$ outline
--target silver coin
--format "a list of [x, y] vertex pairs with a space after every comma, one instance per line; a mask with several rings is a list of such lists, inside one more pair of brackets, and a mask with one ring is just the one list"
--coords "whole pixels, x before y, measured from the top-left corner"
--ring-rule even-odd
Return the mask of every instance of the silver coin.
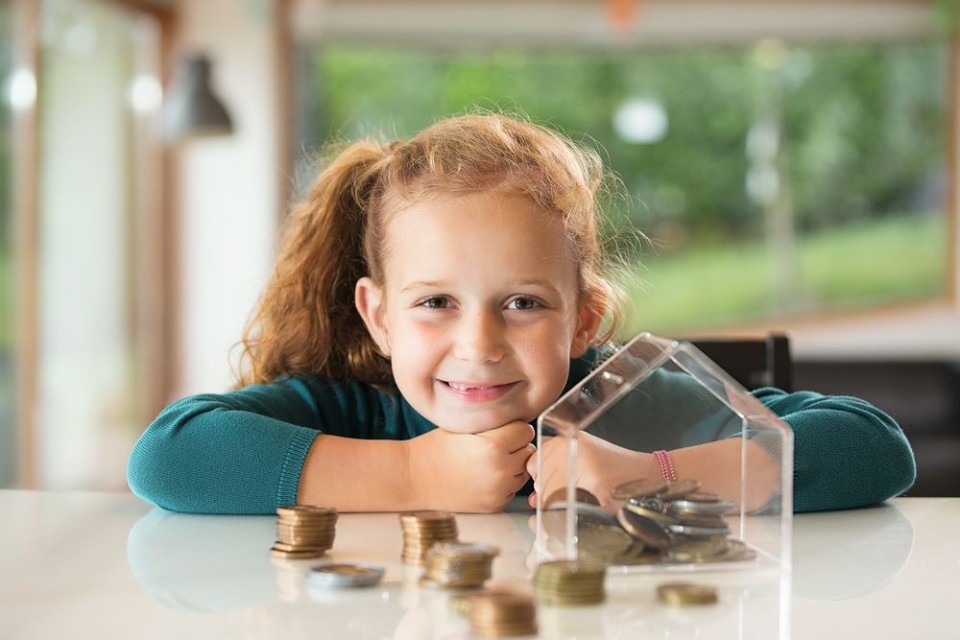
[[687, 513], [703, 515], [720, 515], [725, 514], [734, 509], [735, 504], [727, 500], [720, 500], [713, 502], [690, 501], [689, 495], [681, 499], [675, 499], [670, 501], [668, 511], [676, 513]]
[[621, 508], [617, 514], [617, 518], [622, 527], [632, 536], [648, 547], [663, 549], [669, 547], [671, 540], [664, 527], [655, 521], [625, 508]]
[[672, 524], [665, 527], [672, 533], [679, 535], [695, 537], [706, 536], [724, 536], [730, 533], [729, 527], [701, 527], [678, 524]]
[[677, 524], [682, 523], [680, 519], [671, 515], [636, 505], [631, 500], [623, 503], [622, 508], [650, 519], [664, 526], [670, 524]]
[[673, 521], [675, 523], [687, 526], [710, 528], [729, 528], [729, 524], [722, 516], [716, 515], [683, 514]]
[[665, 503], [661, 500], [653, 496], [632, 496], [625, 501], [636, 506], [662, 513], [665, 512], [668, 503]]
[[[610, 525], [617, 525], [617, 518], [613, 513], [593, 504], [577, 502], [574, 506], [578, 522], [590, 521]], [[543, 513], [563, 513], [567, 506], [566, 501], [559, 501], [554, 503], [549, 511]]]
[[371, 586], [380, 582], [384, 574], [384, 567], [366, 564], [353, 564], [339, 563], [335, 564], [320, 565], [312, 567], [307, 576], [307, 581], [314, 586], [329, 588], [342, 588]]

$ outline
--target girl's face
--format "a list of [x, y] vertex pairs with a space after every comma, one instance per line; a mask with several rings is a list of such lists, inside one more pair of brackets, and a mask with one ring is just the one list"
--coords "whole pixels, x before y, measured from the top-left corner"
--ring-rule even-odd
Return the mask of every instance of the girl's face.
[[579, 300], [577, 270], [560, 220], [541, 211], [527, 198], [491, 193], [429, 199], [393, 214], [387, 223], [383, 286], [365, 277], [357, 284], [356, 304], [379, 348], [391, 358], [394, 379], [401, 393], [420, 414], [447, 431], [477, 433], [517, 420], [531, 421], [560, 396], [568, 375], [569, 359], [583, 354], [597, 331], [600, 315]]

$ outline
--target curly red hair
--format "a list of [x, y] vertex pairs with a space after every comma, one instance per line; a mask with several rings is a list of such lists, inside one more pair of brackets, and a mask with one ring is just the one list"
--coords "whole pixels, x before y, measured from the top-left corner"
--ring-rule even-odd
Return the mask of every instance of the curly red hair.
[[597, 153], [546, 127], [503, 114], [485, 113], [451, 117], [437, 122], [409, 140], [382, 144], [366, 139], [343, 148], [316, 178], [305, 201], [295, 206], [282, 228], [280, 250], [273, 272], [243, 333], [239, 385], [270, 382], [282, 376], [318, 376], [333, 379], [356, 379], [378, 386], [393, 384], [390, 363], [377, 350], [353, 304], [356, 281], [367, 275], [382, 284], [384, 232], [390, 213], [409, 203], [440, 194], [464, 194], [491, 190], [528, 197], [542, 210], [562, 217], [578, 266], [582, 301], [608, 320], [596, 343], [607, 342], [619, 322], [622, 291], [604, 273], [604, 257], [601, 250], [599, 196], [609, 177]]

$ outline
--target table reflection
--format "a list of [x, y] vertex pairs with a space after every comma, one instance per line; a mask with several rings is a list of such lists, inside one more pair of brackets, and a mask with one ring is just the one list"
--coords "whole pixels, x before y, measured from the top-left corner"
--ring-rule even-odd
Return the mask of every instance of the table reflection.
[[[467, 621], [449, 606], [449, 592], [419, 586], [419, 567], [404, 566], [400, 560], [402, 538], [396, 514], [353, 514], [341, 516], [331, 557], [310, 561], [289, 561], [272, 558], [268, 551], [275, 537], [275, 516], [212, 516], [179, 514], [154, 509], [135, 523], [128, 535], [127, 553], [131, 571], [150, 596], [167, 607], [198, 612], [243, 611], [246, 629], [291, 637], [408, 640], [469, 637]], [[853, 511], [795, 516], [793, 579], [786, 571], [662, 572], [607, 576], [607, 601], [601, 606], [559, 608], [538, 606], [540, 638], [776, 638], [790, 635], [790, 597], [832, 601], [864, 595], [882, 587], [900, 571], [910, 556], [913, 538], [911, 523], [892, 505]], [[502, 552], [494, 562], [492, 585], [530, 592], [528, 558], [532, 543], [527, 514], [457, 515], [462, 540], [497, 544]], [[371, 562], [385, 566], [385, 579], [377, 588], [333, 590], [312, 588], [303, 578], [312, 565], [331, 562]], [[655, 601], [654, 587], [666, 579], [700, 580], [718, 586], [719, 606], [678, 609], [661, 606]]]
[[878, 590], [891, 581], [907, 563], [912, 550], [914, 534], [910, 521], [897, 507], [890, 504], [852, 510], [805, 514], [794, 517], [793, 597], [815, 600], [834, 601], [862, 596]]

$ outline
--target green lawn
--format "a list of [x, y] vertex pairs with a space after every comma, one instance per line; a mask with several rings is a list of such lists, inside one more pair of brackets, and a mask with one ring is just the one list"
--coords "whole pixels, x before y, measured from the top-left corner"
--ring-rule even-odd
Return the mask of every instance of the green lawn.
[[14, 274], [12, 267], [13, 258], [12, 251], [0, 252], [0, 351], [7, 352], [12, 349], [13, 341], [14, 307], [13, 297], [15, 289]]
[[942, 216], [928, 215], [887, 218], [803, 236], [797, 239], [796, 279], [792, 290], [778, 293], [768, 250], [762, 242], [755, 242], [738, 246], [721, 246], [664, 256], [648, 256], [637, 271], [643, 283], [630, 292], [634, 307], [634, 326], [630, 329], [667, 332], [774, 316], [862, 306], [885, 302], [914, 299], [934, 295], [941, 291], [944, 283], [946, 240]]
[[[797, 290], [788, 296], [788, 304], [779, 303], [766, 246], [759, 242], [736, 246], [721, 246], [663, 256], [649, 256], [637, 270], [643, 284], [630, 292], [635, 314], [629, 333], [641, 330], [666, 333], [765, 317], [846, 308], [934, 295], [941, 291], [944, 282], [946, 241], [942, 215], [889, 218], [798, 238]], [[0, 254], [0, 349], [11, 349], [14, 301], [10, 254]]]

